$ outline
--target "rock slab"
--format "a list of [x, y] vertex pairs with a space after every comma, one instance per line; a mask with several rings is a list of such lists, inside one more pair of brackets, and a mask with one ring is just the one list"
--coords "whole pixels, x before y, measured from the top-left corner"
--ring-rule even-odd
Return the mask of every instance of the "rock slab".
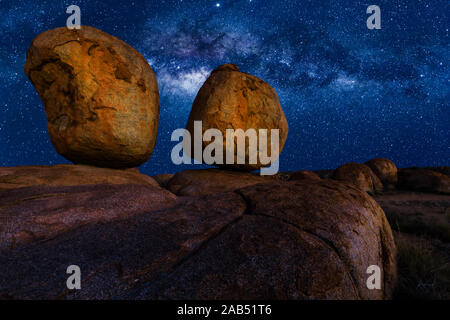
[[0, 167], [0, 189], [14, 189], [26, 187], [35, 187], [40, 185], [48, 187], [67, 186], [93, 185], [104, 184], [114, 185], [125, 184], [134, 184], [158, 187], [159, 185], [156, 180], [146, 175], [141, 174], [137, 168], [123, 170], [119, 169], [100, 168], [84, 165], [60, 165], [46, 166], [41, 166]]
[[450, 194], [450, 178], [448, 175], [435, 171], [426, 169], [418, 168], [408, 168], [406, 169], [399, 169], [398, 174], [398, 187], [401, 189], [421, 191], [437, 193]]
[[261, 176], [255, 174], [228, 170], [210, 169], [206, 169], [202, 170], [186, 170], [178, 173], [167, 183], [167, 189], [173, 193], [180, 196], [196, 196], [234, 191], [244, 187], [261, 183], [265, 183], [273, 181], [269, 177]]
[[[359, 299], [389, 299], [395, 282], [395, 248], [391, 231], [383, 212], [370, 196], [352, 185], [330, 180], [304, 180], [287, 182], [266, 178], [266, 182], [244, 186], [234, 185], [233, 190], [202, 195], [177, 196], [159, 187], [140, 184], [100, 184], [65, 186], [47, 186], [39, 185], [0, 190], [0, 264], [4, 270], [0, 277], [0, 298], [7, 299]], [[74, 264], [82, 267], [83, 283], [82, 290], [69, 291], [66, 287], [66, 267]], [[378, 265], [382, 272], [382, 290], [369, 290], [366, 285], [368, 265]], [[211, 180], [214, 172], [206, 172]], [[203, 174], [190, 176], [194, 180]]]

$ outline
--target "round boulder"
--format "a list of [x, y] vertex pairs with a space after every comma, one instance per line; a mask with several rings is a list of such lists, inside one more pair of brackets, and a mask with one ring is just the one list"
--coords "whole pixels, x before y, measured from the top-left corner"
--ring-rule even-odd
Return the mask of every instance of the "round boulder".
[[391, 160], [382, 158], [375, 158], [365, 163], [376, 175], [380, 179], [384, 186], [389, 186], [396, 185], [398, 180], [397, 173], [397, 168]]
[[[245, 138], [245, 150], [238, 150], [238, 139], [233, 137], [233, 142], [229, 142], [229, 153], [234, 156], [234, 161], [226, 161], [227, 129], [234, 129], [235, 133], [238, 129], [247, 134], [249, 129], [255, 130], [258, 141], [258, 150], [263, 150], [262, 146], [266, 147], [267, 153], [272, 159], [276, 159], [284, 146], [288, 133], [288, 124], [282, 109], [276, 92], [269, 84], [254, 76], [246, 73], [240, 72], [237, 66], [232, 64], [226, 64], [215, 69], [200, 89], [195, 99], [187, 124], [187, 129], [193, 137], [194, 133], [194, 121], [202, 121], [202, 133], [209, 129], [216, 129], [221, 132], [223, 139], [223, 157], [217, 156], [221, 160], [211, 163], [222, 167], [248, 171], [255, 170], [271, 164], [265, 161], [261, 162], [257, 151], [249, 147], [250, 139]], [[271, 149], [272, 129], [279, 129], [279, 140], [274, 139], [279, 145], [278, 154], [272, 156]], [[267, 138], [260, 134], [259, 129], [267, 129]], [[202, 146], [204, 150], [211, 142], [203, 141]], [[201, 162], [202, 159], [197, 159], [194, 154], [190, 156]]]
[[124, 168], [137, 166], [148, 160], [153, 150], [156, 140], [159, 112], [159, 96], [156, 76], [146, 60], [133, 48], [119, 39], [92, 27], [84, 26], [77, 30], [70, 30], [65, 27], [49, 30], [36, 37], [28, 50], [25, 71], [37, 91], [43, 102], [47, 116], [50, 140], [58, 153], [74, 163], [86, 164], [104, 167]]
[[383, 189], [382, 183], [379, 179], [368, 166], [362, 164], [350, 162], [339, 167], [334, 171], [332, 177], [333, 179], [343, 181], [354, 185], [363, 191], [370, 192], [379, 191]]

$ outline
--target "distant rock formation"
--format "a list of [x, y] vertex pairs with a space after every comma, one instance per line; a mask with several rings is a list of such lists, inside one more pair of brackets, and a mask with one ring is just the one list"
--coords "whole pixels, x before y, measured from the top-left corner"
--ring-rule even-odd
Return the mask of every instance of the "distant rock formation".
[[[220, 130], [224, 138], [223, 157], [223, 163], [222, 167], [249, 171], [258, 169], [263, 166], [258, 159], [258, 164], [249, 164], [249, 148], [247, 143], [245, 153], [245, 164], [237, 164], [237, 150], [236, 144], [234, 140], [234, 164], [225, 164], [226, 146], [226, 129], [242, 130], [255, 129], [258, 134], [258, 129], [267, 129], [267, 149], [270, 154], [271, 147], [270, 139], [271, 135], [270, 129], [279, 129], [279, 153], [282, 149], [288, 134], [288, 124], [274, 89], [264, 81], [250, 74], [240, 72], [237, 66], [232, 64], [226, 64], [215, 69], [203, 85], [196, 96], [186, 127], [193, 137], [194, 131], [194, 121], [202, 121], [203, 132], [211, 128]], [[203, 142], [204, 149], [210, 142]], [[258, 142], [265, 142], [261, 138]]]
[[448, 194], [450, 194], [450, 177], [447, 175], [439, 172], [426, 169], [416, 168], [410, 168], [406, 169], [400, 169], [398, 172], [398, 184], [399, 188], [411, 190], [434, 192]]
[[365, 163], [377, 176], [383, 184], [384, 187], [389, 188], [393, 187], [397, 184], [398, 178], [397, 173], [398, 171], [396, 166], [391, 160], [382, 158], [377, 158], [369, 160]]
[[373, 172], [368, 166], [362, 164], [356, 163], [351, 162], [343, 165], [337, 168], [333, 173], [332, 178], [336, 180], [343, 181], [347, 182], [354, 185], [363, 191], [372, 193], [376, 191], [380, 191], [384, 188], [380, 180]]
[[82, 26], [80, 30], [70, 30], [64, 27], [46, 31], [35, 38], [28, 51], [25, 72], [35, 87], [43, 102], [47, 116], [50, 139], [57, 152], [74, 163], [117, 168], [136, 167], [149, 159], [156, 141], [159, 112], [159, 93], [155, 74], [144, 58], [133, 48], [119, 39], [92, 27]]

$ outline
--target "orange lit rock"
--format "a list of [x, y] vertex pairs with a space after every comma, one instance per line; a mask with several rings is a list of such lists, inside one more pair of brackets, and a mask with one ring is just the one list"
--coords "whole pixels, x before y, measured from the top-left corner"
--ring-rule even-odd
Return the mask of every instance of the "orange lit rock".
[[72, 162], [97, 166], [122, 168], [138, 166], [148, 160], [153, 150], [156, 140], [159, 112], [159, 96], [156, 76], [144, 58], [133, 48], [119, 39], [92, 27], [84, 26], [79, 30], [70, 30], [64, 27], [50, 30], [41, 34], [34, 39], [28, 51], [25, 72], [35, 87], [43, 102], [47, 116], [49, 136], [57, 152]]
[[[199, 91], [193, 105], [187, 125], [192, 137], [194, 133], [194, 121], [202, 121], [202, 128], [203, 132], [211, 128], [220, 130], [224, 139], [223, 156], [223, 167], [241, 170], [255, 170], [265, 166], [258, 160], [256, 164], [251, 164], [249, 160], [249, 148], [247, 142], [245, 152], [245, 164], [237, 164], [237, 152], [236, 139], [234, 143], [234, 164], [225, 164], [226, 146], [226, 129], [242, 130], [255, 129], [258, 134], [258, 129], [267, 129], [267, 149], [270, 155], [271, 145], [270, 141], [271, 129], [279, 129], [279, 153], [282, 149], [288, 134], [288, 124], [274, 89], [264, 81], [250, 74], [240, 72], [237, 66], [232, 64], [226, 64], [215, 69]], [[203, 142], [204, 149], [210, 142]]]

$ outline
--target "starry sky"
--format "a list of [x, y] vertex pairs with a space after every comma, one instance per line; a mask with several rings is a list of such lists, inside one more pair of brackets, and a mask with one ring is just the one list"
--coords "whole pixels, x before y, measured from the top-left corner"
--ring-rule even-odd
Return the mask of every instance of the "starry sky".
[[[212, 70], [223, 63], [236, 63], [241, 70], [263, 79], [275, 88], [289, 123], [289, 135], [280, 159], [280, 171], [334, 168], [349, 161], [364, 162], [374, 157], [389, 157], [400, 167], [450, 165], [449, 42], [449, 0], [410, 1], [402, 0], [341, 0], [176, 0], [116, 1], [0, 0], [0, 166], [69, 163], [55, 152], [47, 135], [47, 121], [42, 103], [23, 71], [28, 47], [35, 36], [49, 29], [66, 25], [68, 5], [75, 4], [81, 8], [81, 24], [95, 27], [120, 38], [138, 50], [157, 73], [160, 92], [161, 109], [157, 144], [149, 161], [139, 168], [146, 174], [177, 172], [188, 167], [172, 165], [170, 151], [176, 143], [169, 141], [172, 131], [185, 126], [195, 95]], [[381, 8], [381, 30], [369, 30], [366, 25], [368, 6], [376, 4]]]

